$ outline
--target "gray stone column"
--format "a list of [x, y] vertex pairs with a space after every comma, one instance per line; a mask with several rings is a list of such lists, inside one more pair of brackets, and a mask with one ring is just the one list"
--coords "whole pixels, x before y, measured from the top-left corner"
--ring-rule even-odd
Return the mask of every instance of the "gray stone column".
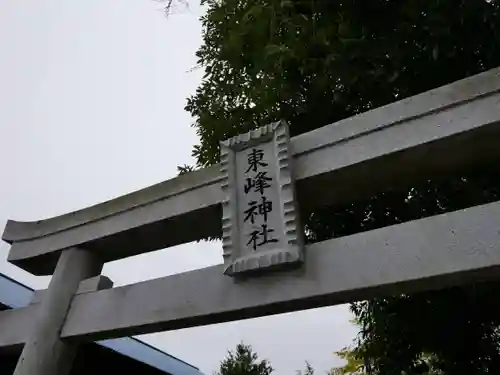
[[36, 317], [37, 321], [25, 345], [13, 375], [69, 375], [78, 345], [73, 342], [62, 341], [59, 336], [67, 314], [72, 299], [76, 292], [81, 281], [100, 274], [103, 264], [95, 255], [83, 249], [71, 248], [62, 252], [48, 288], [39, 305]]

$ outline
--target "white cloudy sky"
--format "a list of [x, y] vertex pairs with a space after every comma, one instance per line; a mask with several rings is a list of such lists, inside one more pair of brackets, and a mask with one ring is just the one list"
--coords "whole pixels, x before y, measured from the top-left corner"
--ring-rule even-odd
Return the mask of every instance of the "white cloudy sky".
[[[0, 228], [10, 218], [21, 220], [35, 220], [71, 211], [136, 190], [175, 176], [177, 164], [192, 163], [191, 149], [197, 140], [189, 115], [183, 109], [186, 97], [194, 91], [201, 77], [201, 71], [189, 71], [195, 64], [194, 52], [201, 43], [200, 8], [191, 0], [191, 8], [168, 19], [162, 14], [162, 5], [152, 0], [0, 0]], [[340, 362], [331, 353], [350, 343], [357, 330], [347, 322], [351, 317], [346, 306], [340, 306], [277, 316], [143, 336], [145, 340], [195, 365], [209, 375], [215, 370], [225, 353], [241, 341], [251, 344], [261, 356], [271, 360], [278, 375], [294, 374], [308, 359], [319, 373]], [[177, 247], [105, 265], [104, 273], [121, 285], [220, 263], [222, 259], [220, 245], [201, 243]], [[47, 285], [47, 278], [37, 278], [7, 263], [8, 245], [0, 244], [0, 272], [39, 289]]]

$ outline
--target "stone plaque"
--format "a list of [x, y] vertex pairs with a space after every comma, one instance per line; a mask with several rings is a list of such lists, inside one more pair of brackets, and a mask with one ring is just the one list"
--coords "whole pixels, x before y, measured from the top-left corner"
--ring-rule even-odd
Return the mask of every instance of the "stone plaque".
[[222, 227], [223, 252], [225, 267], [224, 274], [234, 276], [247, 273], [300, 265], [303, 261], [303, 233], [299, 222], [290, 149], [290, 140], [287, 123], [280, 121], [229, 139], [221, 143], [221, 156], [222, 188], [224, 192]]

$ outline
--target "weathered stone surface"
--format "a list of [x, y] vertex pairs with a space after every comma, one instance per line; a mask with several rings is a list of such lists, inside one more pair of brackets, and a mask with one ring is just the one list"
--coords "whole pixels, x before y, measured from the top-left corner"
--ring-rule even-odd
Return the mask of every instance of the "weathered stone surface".
[[222, 204], [222, 243], [225, 266], [224, 274], [232, 276], [267, 271], [300, 265], [303, 261], [303, 231], [299, 221], [299, 213], [295, 190], [295, 182], [287, 123], [281, 121], [251, 131], [245, 134], [239, 135], [221, 143], [221, 172], [222, 178], [221, 187], [225, 194]]
[[[103, 275], [99, 275], [94, 277], [86, 279], [80, 282], [76, 294], [81, 294], [105, 289], [109, 289], [113, 287], [113, 283], [111, 279]], [[42, 290], [35, 290], [33, 293], [30, 304], [37, 304], [41, 302], [44, 297], [47, 293], [46, 289]]]
[[222, 275], [224, 265], [206, 268], [122, 287], [79, 295], [74, 298], [61, 337], [85, 337], [89, 339], [99, 339], [177, 329], [332, 305], [379, 296], [442, 288], [498, 277], [500, 269], [500, 232], [497, 227], [500, 222], [500, 202], [481, 206], [327, 241], [307, 246], [304, 268], [284, 273], [274, 273], [255, 278], [235, 281]]
[[36, 307], [36, 313], [33, 317], [32, 328], [26, 338], [25, 344], [13, 375], [65, 375], [69, 374], [79, 343], [60, 340], [60, 334], [71, 302], [82, 280], [98, 275], [103, 265], [96, 255], [86, 250], [75, 248], [64, 251], [61, 255], [56, 268], [44, 297]]
[[10, 310], [0, 311], [0, 350], [9, 350], [15, 348], [22, 348], [29, 335], [33, 328], [34, 321], [37, 311], [37, 306], [30, 306], [26, 307]]

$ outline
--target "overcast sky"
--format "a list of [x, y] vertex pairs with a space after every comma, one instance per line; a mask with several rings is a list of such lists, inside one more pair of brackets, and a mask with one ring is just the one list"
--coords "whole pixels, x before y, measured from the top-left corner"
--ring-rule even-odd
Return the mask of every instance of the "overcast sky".
[[[201, 71], [190, 71], [195, 65], [194, 53], [201, 43], [200, 8], [191, 0], [191, 8], [166, 19], [162, 12], [162, 5], [152, 0], [0, 0], [0, 232], [8, 218], [26, 221], [42, 219], [82, 208], [176, 176], [176, 165], [192, 164], [191, 149], [197, 141], [190, 116], [183, 109], [186, 97], [196, 89], [201, 77]], [[320, 373], [341, 362], [332, 354], [351, 342], [357, 330], [348, 323], [351, 316], [346, 305], [283, 315], [148, 335], [141, 338], [166, 351], [197, 366], [208, 375], [217, 370], [220, 360], [241, 341], [252, 345], [261, 357], [270, 359], [278, 375], [293, 374], [308, 360]], [[220, 244], [199, 243], [185, 245], [107, 264], [103, 272], [119, 285], [165, 276], [222, 262]], [[7, 263], [8, 246], [0, 244], [0, 271], [35, 288], [45, 288], [49, 279], [35, 277]]]

